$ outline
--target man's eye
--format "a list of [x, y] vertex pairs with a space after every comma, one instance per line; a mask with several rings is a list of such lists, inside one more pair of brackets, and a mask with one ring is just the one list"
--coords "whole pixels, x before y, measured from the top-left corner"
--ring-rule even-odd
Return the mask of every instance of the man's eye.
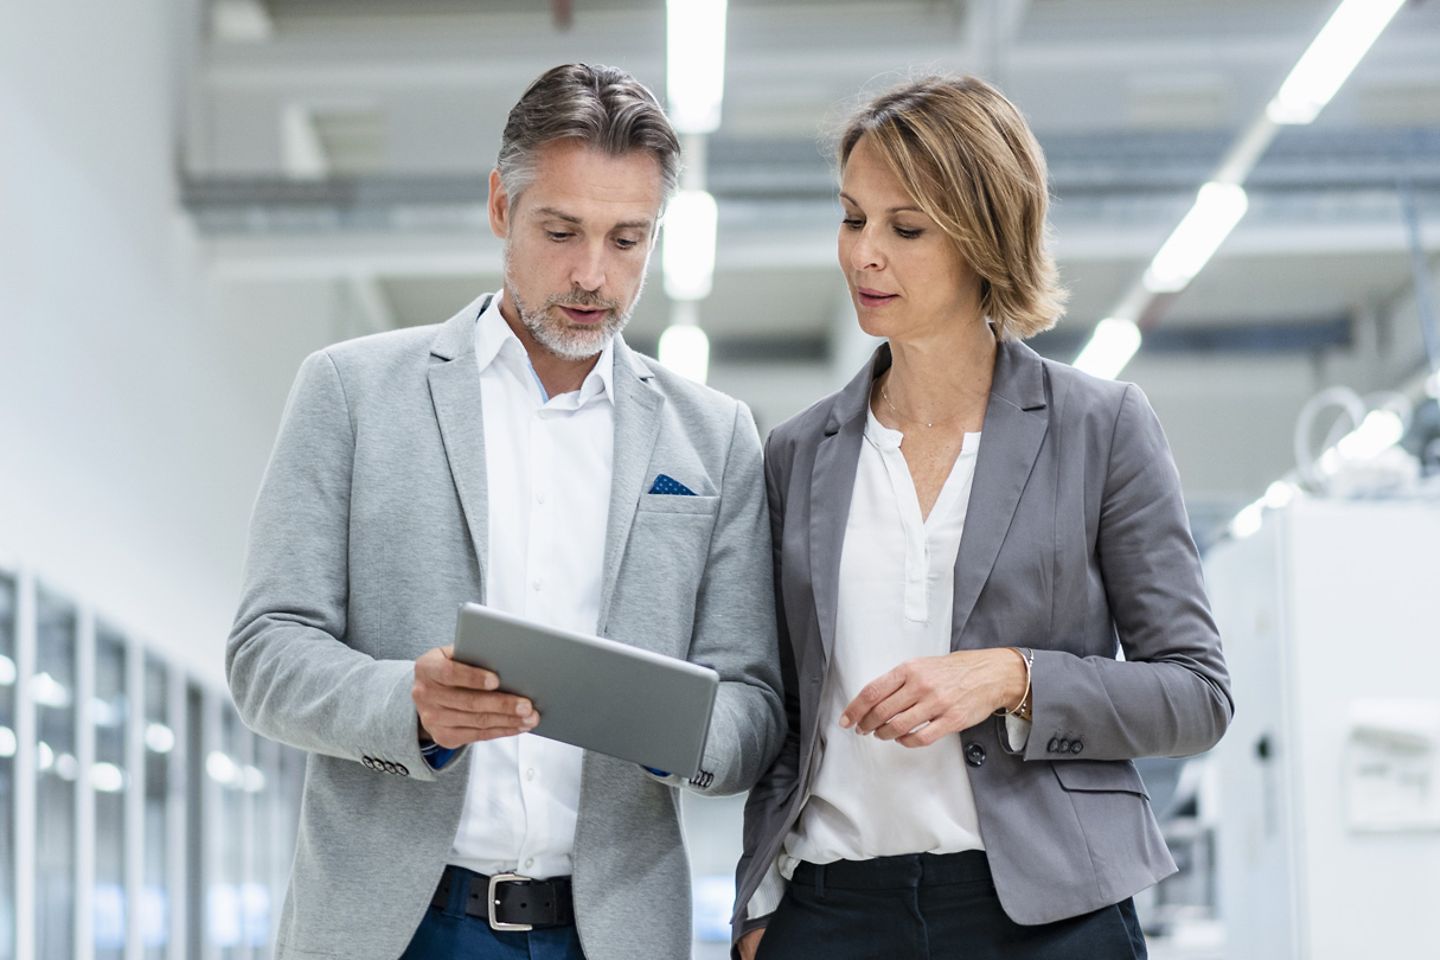
[[638, 241], [627, 238], [618, 238], [614, 241], [620, 249], [627, 250], [631, 249], [638, 245]]
[[546, 231], [546, 234], [549, 239], [556, 242], [561, 242], [572, 237], [573, 233], [558, 231]]

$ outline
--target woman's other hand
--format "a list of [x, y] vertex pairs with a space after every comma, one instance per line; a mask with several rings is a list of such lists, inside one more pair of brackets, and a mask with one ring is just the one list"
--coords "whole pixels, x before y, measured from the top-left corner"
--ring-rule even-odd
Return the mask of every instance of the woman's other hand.
[[754, 960], [758, 952], [758, 948], [765, 931], [765, 927], [759, 927], [743, 935], [738, 942], [737, 946], [741, 960]]
[[907, 661], [869, 683], [845, 708], [840, 717], [840, 726], [864, 734], [874, 733], [881, 740], [895, 740], [907, 747], [928, 746], [951, 734], [975, 726], [997, 710], [1015, 707], [1026, 691], [1026, 668], [1024, 656], [1012, 647], [962, 651]]

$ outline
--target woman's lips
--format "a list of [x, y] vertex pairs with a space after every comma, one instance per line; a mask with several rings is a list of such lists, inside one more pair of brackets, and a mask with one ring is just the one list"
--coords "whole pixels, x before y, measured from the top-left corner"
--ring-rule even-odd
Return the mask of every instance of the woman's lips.
[[857, 288], [857, 296], [862, 306], [871, 307], [879, 307], [898, 299], [898, 294], [887, 294], [865, 288]]

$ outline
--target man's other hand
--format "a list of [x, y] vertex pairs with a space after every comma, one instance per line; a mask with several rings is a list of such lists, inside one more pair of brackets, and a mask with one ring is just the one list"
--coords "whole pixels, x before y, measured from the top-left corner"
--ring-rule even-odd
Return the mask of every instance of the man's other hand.
[[498, 691], [499, 677], [492, 672], [453, 660], [453, 646], [430, 649], [415, 661], [412, 695], [419, 719], [422, 741], [427, 738], [445, 749], [455, 749], [469, 743], [511, 736], [531, 730], [540, 720], [529, 699]]

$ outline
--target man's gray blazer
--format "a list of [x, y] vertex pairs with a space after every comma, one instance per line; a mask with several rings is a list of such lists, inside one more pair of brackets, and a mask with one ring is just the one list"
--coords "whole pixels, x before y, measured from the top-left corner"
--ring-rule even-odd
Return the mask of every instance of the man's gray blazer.
[[[486, 297], [442, 325], [402, 330], [339, 344], [307, 358], [292, 391], [253, 515], [242, 600], [227, 650], [229, 684], [243, 720], [258, 733], [309, 752], [295, 863], [278, 933], [277, 957], [395, 960], [424, 916], [455, 837], [471, 767], [468, 749], [434, 772], [420, 755], [412, 691], [414, 658], [453, 639], [457, 607], [486, 596], [486, 466], [474, 328]], [[752, 785], [775, 756], [783, 735], [767, 523], [758, 435], [744, 405], [636, 355], [617, 338], [614, 354], [615, 452], [598, 633], [636, 646], [711, 665], [722, 678], [705, 754], [706, 794], [736, 793]], [[574, 845], [573, 893], [581, 942], [590, 960], [686, 956], [691, 948], [689, 878], [675, 787], [652, 778], [635, 764], [586, 753]], [[648, 495], [659, 472], [681, 481], [697, 496]]]
[[[1033, 724], [1023, 751], [1012, 752], [1000, 717], [961, 732], [985, 849], [1001, 904], [1013, 921], [1030, 926], [1074, 916], [1120, 901], [1175, 871], [1132, 757], [1194, 754], [1217, 743], [1233, 713], [1229, 682], [1182, 501], [1179, 479], [1160, 426], [1139, 388], [1092, 377], [1041, 358], [1023, 343], [1001, 342], [955, 572], [952, 650], [1008, 646], [1033, 647]], [[734, 934], [750, 929], [745, 910], [808, 797], [817, 756], [820, 692], [834, 639], [841, 553], [872, 383], [891, 363], [886, 345], [849, 385], [778, 427], [767, 442], [766, 456], [789, 733], [779, 757], [747, 802]], [[1117, 645], [1129, 662], [1116, 661]]]

